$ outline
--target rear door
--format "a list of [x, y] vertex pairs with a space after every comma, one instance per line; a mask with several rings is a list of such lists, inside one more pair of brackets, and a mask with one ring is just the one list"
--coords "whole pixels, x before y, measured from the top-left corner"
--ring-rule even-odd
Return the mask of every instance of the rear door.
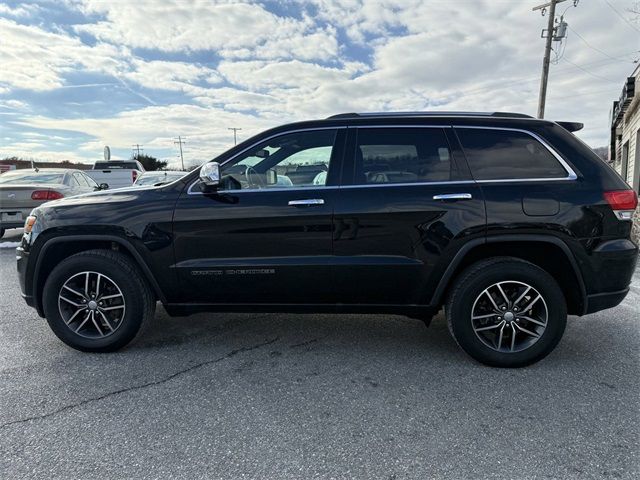
[[[541, 137], [532, 132], [515, 128], [468, 126], [454, 127], [474, 178], [482, 187], [486, 199], [488, 235], [527, 233], [543, 231], [552, 235], [564, 236], [567, 232], [557, 225], [569, 225], [575, 229], [580, 223], [564, 217], [576, 215], [570, 210], [577, 198], [584, 197], [583, 188], [571, 166]], [[574, 231], [572, 237], [592, 236], [590, 231]], [[593, 225], [590, 221], [581, 225]]]
[[215, 191], [209, 191], [196, 180], [180, 197], [175, 208], [174, 227], [176, 269], [181, 280], [179, 296], [182, 302], [229, 304], [292, 304], [331, 303], [331, 287], [332, 221], [346, 130], [342, 128], [322, 128], [280, 134], [253, 145], [221, 166], [222, 186]]
[[346, 153], [345, 172], [350, 172], [335, 204], [334, 237], [336, 301], [346, 304], [428, 304], [432, 294], [447, 265], [464, 242], [484, 235], [485, 225], [484, 203], [481, 190], [472, 179], [453, 138], [453, 130], [447, 126], [364, 126], [351, 129]]

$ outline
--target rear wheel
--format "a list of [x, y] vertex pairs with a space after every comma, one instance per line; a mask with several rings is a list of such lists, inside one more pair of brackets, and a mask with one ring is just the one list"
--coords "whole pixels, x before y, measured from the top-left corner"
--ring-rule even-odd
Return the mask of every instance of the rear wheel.
[[43, 304], [46, 318], [53, 332], [66, 344], [78, 350], [96, 352], [114, 351], [128, 344], [138, 336], [154, 316], [155, 304], [152, 293], [137, 267], [128, 257], [118, 252], [106, 250], [91, 250], [74, 255], [64, 260], [52, 272], [44, 285]]
[[447, 302], [446, 311], [450, 331], [462, 349], [477, 360], [488, 365], [500, 367], [521, 367], [539, 361], [551, 352], [559, 342], [565, 329], [567, 313], [565, 299], [561, 289], [553, 277], [544, 270], [528, 262], [508, 257], [500, 257], [479, 262], [469, 267], [457, 278]]

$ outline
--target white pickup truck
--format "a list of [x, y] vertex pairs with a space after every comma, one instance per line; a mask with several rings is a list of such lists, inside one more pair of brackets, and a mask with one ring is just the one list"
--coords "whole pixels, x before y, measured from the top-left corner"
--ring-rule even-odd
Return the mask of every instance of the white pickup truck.
[[132, 186], [135, 181], [145, 170], [138, 160], [110, 160], [108, 161], [100, 161], [96, 162], [91, 170], [83, 171], [94, 180], [98, 185], [107, 184], [110, 189]]

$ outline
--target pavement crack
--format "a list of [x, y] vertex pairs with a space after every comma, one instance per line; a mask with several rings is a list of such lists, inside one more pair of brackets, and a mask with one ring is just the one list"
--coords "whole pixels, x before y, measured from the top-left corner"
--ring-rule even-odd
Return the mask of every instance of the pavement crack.
[[220, 357], [193, 365], [178, 371], [161, 379], [120, 389], [95, 397], [87, 399], [65, 406], [53, 411], [39, 415], [35, 415], [17, 420], [10, 421], [0, 425], [0, 430], [4, 429], [13, 425], [30, 422], [36, 420], [45, 419], [87, 404], [103, 400], [107, 398], [134, 391], [166, 383], [174, 379], [179, 376], [186, 374], [202, 367], [218, 363], [234, 356], [238, 354], [258, 349], [272, 344], [279, 340], [279, 336], [274, 338], [257, 344], [236, 349]]
[[290, 344], [290, 348], [296, 348], [306, 346], [314, 343], [321, 339], [319, 338], [315, 338], [304, 342], [291, 345]]

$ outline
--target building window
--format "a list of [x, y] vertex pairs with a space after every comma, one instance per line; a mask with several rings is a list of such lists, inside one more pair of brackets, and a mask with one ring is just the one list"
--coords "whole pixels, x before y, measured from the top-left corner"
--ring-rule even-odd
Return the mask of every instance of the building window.
[[628, 140], [623, 146], [622, 148], [621, 165], [620, 173], [623, 179], [623, 180], [627, 181], [628, 170], [629, 142]]

